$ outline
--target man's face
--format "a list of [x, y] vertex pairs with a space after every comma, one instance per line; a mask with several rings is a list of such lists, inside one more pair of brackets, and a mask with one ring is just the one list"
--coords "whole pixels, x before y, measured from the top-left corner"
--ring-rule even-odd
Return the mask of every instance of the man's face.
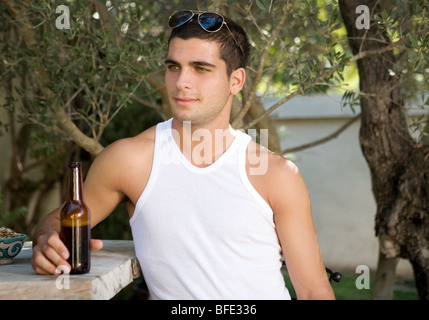
[[230, 106], [232, 99], [230, 80], [227, 75], [225, 61], [220, 58], [219, 47], [218, 43], [194, 38], [186, 40], [178, 38], [173, 38], [170, 43], [166, 63], [166, 69], [165, 80], [171, 108], [175, 118], [181, 121], [192, 121], [192, 125], [204, 126], [220, 119], [229, 121]]

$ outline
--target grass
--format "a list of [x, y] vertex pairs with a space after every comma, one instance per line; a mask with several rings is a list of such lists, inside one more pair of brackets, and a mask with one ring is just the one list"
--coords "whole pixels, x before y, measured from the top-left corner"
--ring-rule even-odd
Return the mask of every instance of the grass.
[[[332, 286], [337, 300], [371, 300], [371, 290], [373, 286], [373, 281], [370, 281], [370, 289], [357, 289], [356, 284], [356, 280], [359, 275], [357, 274], [342, 274], [342, 280], [337, 283], [333, 282]], [[413, 280], [398, 278], [395, 283], [393, 300], [417, 300], [419, 299], [415, 285]], [[289, 278], [286, 274], [285, 279], [286, 285], [290, 292], [291, 296], [295, 297], [296, 296]]]
[[[331, 283], [337, 300], [371, 300], [371, 290], [373, 286], [373, 280], [371, 276], [370, 289], [357, 289], [356, 284], [356, 280], [359, 274], [349, 273], [342, 273], [342, 280], [337, 283], [335, 282]], [[393, 300], [417, 300], [419, 299], [415, 285], [413, 280], [397, 277], [395, 284]], [[147, 299], [147, 293], [142, 279], [137, 279], [123, 290], [115, 297], [112, 299], [119, 300]], [[290, 280], [286, 272], [284, 272], [285, 282], [291, 296], [296, 298], [296, 295]]]

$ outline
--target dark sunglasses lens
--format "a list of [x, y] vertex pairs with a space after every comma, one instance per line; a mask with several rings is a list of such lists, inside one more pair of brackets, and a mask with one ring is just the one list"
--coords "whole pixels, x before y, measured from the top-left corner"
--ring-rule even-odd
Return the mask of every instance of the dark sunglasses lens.
[[193, 12], [186, 10], [182, 10], [184, 11], [179, 11], [175, 13], [169, 18], [168, 25], [171, 28], [175, 28], [180, 26], [188, 21], [192, 18], [193, 14]]
[[204, 13], [199, 15], [199, 22], [202, 28], [210, 32], [215, 32], [219, 30], [220, 30], [224, 21], [223, 17], [218, 14], [212, 13]]

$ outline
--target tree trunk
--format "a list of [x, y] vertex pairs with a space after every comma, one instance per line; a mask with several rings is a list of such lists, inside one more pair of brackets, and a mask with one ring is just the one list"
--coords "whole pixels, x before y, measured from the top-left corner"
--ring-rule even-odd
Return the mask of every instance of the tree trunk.
[[[349, 44], [354, 55], [366, 51], [379, 52], [381, 53], [368, 55], [357, 61], [360, 80], [362, 123], [360, 133], [360, 143], [371, 172], [373, 191], [377, 206], [375, 232], [379, 239], [381, 253], [388, 259], [401, 257], [409, 260], [413, 267], [418, 292], [421, 299], [429, 299], [429, 148], [415, 143], [409, 134], [405, 120], [403, 102], [401, 98], [398, 77], [389, 75], [389, 69], [393, 70], [395, 57], [392, 51], [381, 52], [382, 49], [390, 44], [389, 36], [382, 26], [376, 26], [373, 16], [382, 12], [377, 0], [339, 0], [340, 10], [349, 36]], [[371, 14], [370, 29], [359, 29], [356, 25], [356, 8], [360, 5], [367, 5]]]
[[396, 268], [400, 258], [388, 258], [379, 250], [379, 256], [376, 274], [375, 279], [373, 286], [372, 292], [371, 299], [376, 300], [392, 300], [393, 296], [395, 277]]
[[[277, 132], [276, 125], [272, 118], [268, 115], [262, 119], [255, 124], [258, 134], [262, 134], [261, 130], [267, 130], [268, 134], [266, 143], [269, 143], [266, 145], [264, 145], [264, 141], [259, 142], [271, 151], [278, 154], [281, 154], [280, 141]], [[248, 114], [250, 119], [255, 119], [261, 114], [265, 111], [264, 106], [259, 98], [260, 97], [255, 96], [252, 101]], [[243, 93], [244, 101], [250, 94], [250, 89], [253, 87], [251, 79], [246, 79], [246, 82], [243, 88]], [[238, 126], [239, 128], [242, 126]]]

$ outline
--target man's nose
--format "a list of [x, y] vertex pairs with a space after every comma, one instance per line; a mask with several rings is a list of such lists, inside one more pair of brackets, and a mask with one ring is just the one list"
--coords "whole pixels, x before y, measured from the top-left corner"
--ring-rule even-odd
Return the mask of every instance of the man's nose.
[[185, 68], [184, 68], [182, 69], [181, 69], [177, 79], [176, 84], [177, 89], [181, 90], [186, 89], [190, 89], [193, 87], [192, 82], [192, 74], [190, 70]]

